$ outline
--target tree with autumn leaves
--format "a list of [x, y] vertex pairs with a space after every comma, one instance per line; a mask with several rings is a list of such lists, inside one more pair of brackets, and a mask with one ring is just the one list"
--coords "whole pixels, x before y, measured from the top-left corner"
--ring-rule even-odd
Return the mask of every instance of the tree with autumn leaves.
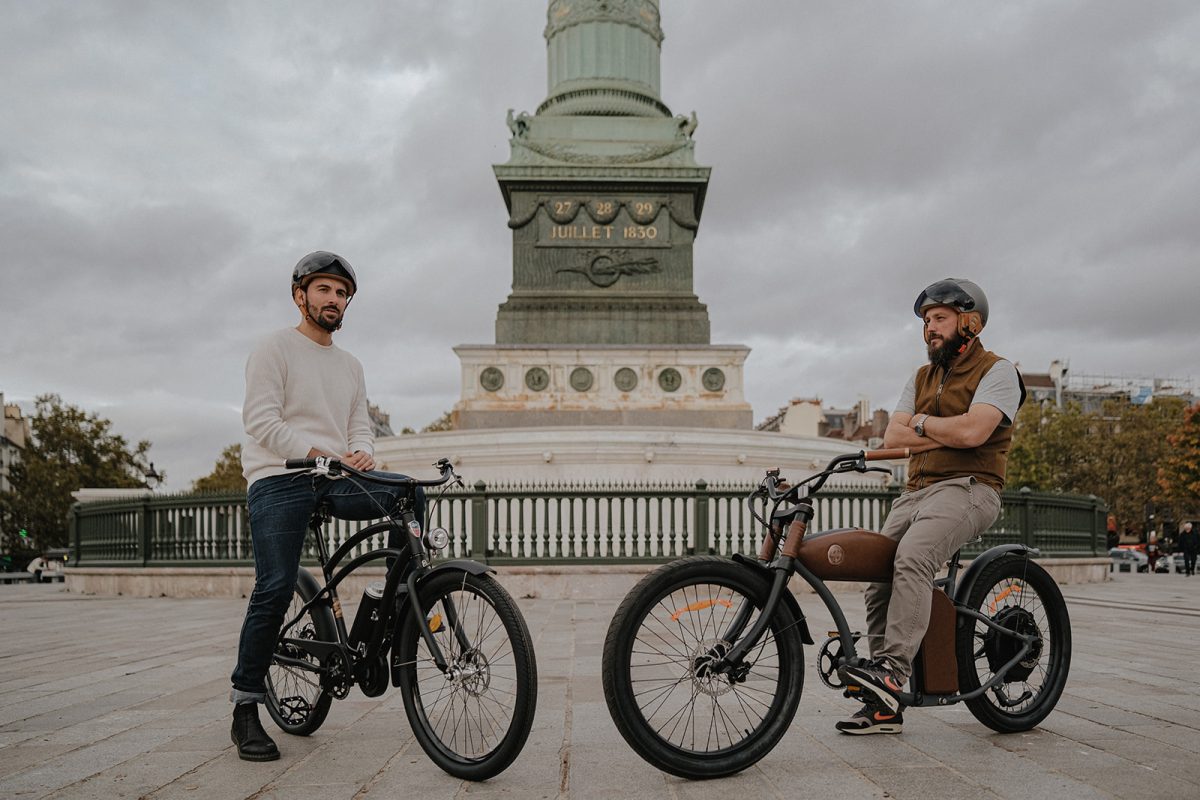
[[58, 395], [46, 394], [36, 398], [32, 426], [32, 440], [11, 469], [11, 490], [0, 493], [0, 549], [7, 553], [30, 553], [67, 545], [69, 511], [74, 501], [72, 492], [81, 488], [146, 488], [149, 480], [162, 480], [162, 473], [153, 470], [149, 458], [150, 442], [145, 440], [132, 444], [114, 431], [109, 420], [65, 402]]
[[[1060, 409], [1051, 404], [1026, 403], [1017, 417], [1008, 466], [1008, 487], [1027, 486], [1033, 490], [1095, 495], [1105, 500], [1121, 525], [1142, 531], [1147, 507], [1154, 507], [1160, 520], [1168, 513], [1176, 519], [1196, 513], [1200, 479], [1195, 468], [1200, 449], [1200, 406], [1187, 409], [1180, 399], [1159, 396], [1149, 403], [1135, 404], [1119, 400], [1107, 400], [1098, 413], [1087, 413], [1074, 403]], [[1189, 468], [1192, 494], [1187, 495]]]
[[1180, 512], [1188, 518], [1200, 516], [1200, 402], [1185, 410], [1183, 424], [1167, 438], [1169, 447], [1158, 469], [1157, 481], [1161, 497], [1179, 508]]

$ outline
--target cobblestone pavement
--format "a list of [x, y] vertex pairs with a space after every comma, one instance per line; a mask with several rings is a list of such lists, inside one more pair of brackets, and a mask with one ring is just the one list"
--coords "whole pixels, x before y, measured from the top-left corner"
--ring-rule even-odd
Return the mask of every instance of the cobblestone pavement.
[[[1074, 659], [1066, 692], [1056, 712], [1031, 733], [1001, 736], [981, 726], [963, 706], [908, 712], [903, 736], [846, 737], [831, 726], [854, 707], [815, 678], [815, 649], [806, 649], [806, 686], [796, 721], [779, 746], [755, 767], [729, 779], [694, 783], [668, 777], [644, 763], [627, 748], [608, 717], [601, 691], [599, 657], [605, 630], [618, 598], [599, 601], [520, 599], [536, 642], [540, 676], [539, 712], [527, 748], [507, 772], [483, 784], [462, 783], [437, 770], [413, 741], [396, 691], [371, 700], [356, 692], [335, 705], [324, 727], [307, 739], [276, 733], [284, 758], [267, 764], [240, 762], [229, 741], [228, 680], [244, 599], [144, 599], [71, 595], [57, 585], [0, 586], [0, 798], [318, 798], [601, 797], [640, 798], [814, 797], [835, 798], [1188, 798], [1200, 796], [1200, 577], [1120, 574], [1107, 584], [1065, 586], [1074, 627]], [[801, 599], [816, 632], [827, 628], [827, 616], [813, 595]], [[863, 618], [858, 594], [838, 594], [853, 622]]]

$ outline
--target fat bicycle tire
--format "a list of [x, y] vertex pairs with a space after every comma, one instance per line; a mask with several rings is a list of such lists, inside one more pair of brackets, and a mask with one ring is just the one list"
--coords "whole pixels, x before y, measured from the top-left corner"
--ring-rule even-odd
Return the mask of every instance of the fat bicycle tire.
[[[516, 603], [492, 576], [455, 571], [435, 574], [418, 588], [420, 606], [426, 613], [426, 622], [452, 670], [443, 675], [434, 662], [409, 608], [399, 636], [395, 654], [405, 711], [416, 740], [435, 764], [447, 773], [464, 780], [482, 781], [501, 773], [517, 758], [526, 741], [534, 719], [537, 695], [537, 672], [532, 640]], [[451, 598], [459, 619], [452, 627], [443, 600]], [[458, 638], [461, 631], [472, 646], [465, 651]]]
[[603, 650], [602, 681], [609, 712], [621, 735], [634, 751], [657, 769], [692, 780], [729, 776], [754, 764], [771, 751], [789, 727], [797, 708], [803, 686], [803, 646], [799, 620], [786, 602], [780, 602], [762, 639], [743, 659], [750, 668], [743, 681], [735, 682], [726, 675], [706, 674], [700, 665], [714, 647], [729, 649], [719, 641], [745, 599], [756, 609], [745, 630], [752, 626], [770, 593], [770, 578], [728, 559], [712, 556], [697, 556], [671, 562], [642, 579], [624, 599], [610, 623]]
[[[965, 701], [969, 710], [981, 723], [1000, 733], [1012, 733], [1030, 730], [1052, 712], [1064, 689], [1071, 661], [1071, 628], [1066, 604], [1054, 579], [1038, 564], [1022, 556], [1006, 555], [989, 564], [975, 580], [966, 601], [968, 607], [1010, 628], [1027, 634], [1036, 632], [1041, 638], [1034, 651], [1009, 671], [1006, 681], [976, 698]], [[981, 622], [964, 615], [959, 617], [956, 640], [956, 653], [959, 669], [960, 691], [964, 693], [977, 689], [1020, 650], [1016, 639], [999, 634]]]
[[[266, 707], [270, 716], [279, 727], [289, 734], [307, 736], [318, 730], [327, 717], [333, 699], [321, 686], [321, 677], [319, 673], [277, 663], [273, 660], [266, 677]], [[284, 634], [289, 638], [336, 642], [338, 637], [334, 616], [328, 605], [319, 602], [310, 607], [303, 617]], [[315, 594], [311, 589], [313, 584], [297, 579], [290, 606], [285, 616], [285, 622], [294, 618], [299, 611]], [[295, 658], [302, 658], [316, 665], [318, 661], [310, 655], [294, 649], [287, 654]], [[276, 647], [287, 647], [280, 642]]]

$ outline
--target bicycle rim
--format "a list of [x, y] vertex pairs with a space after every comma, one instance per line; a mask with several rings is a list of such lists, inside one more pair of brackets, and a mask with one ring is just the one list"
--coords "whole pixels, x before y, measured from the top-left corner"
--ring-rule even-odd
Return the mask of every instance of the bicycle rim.
[[[635, 634], [630, 655], [629, 673], [634, 703], [649, 729], [662, 741], [684, 753], [715, 756], [736, 749], [766, 725], [778, 701], [781, 688], [781, 657], [775, 631], [770, 628], [743, 661], [751, 666], [743, 682], [732, 681], [728, 675], [706, 673], [704, 666], [715, 652], [727, 652], [730, 644], [720, 639], [747, 598], [739, 589], [717, 583], [698, 582], [685, 584], [663, 596], [647, 610]], [[744, 630], [750, 630], [759, 614], [757, 608]]]
[[453, 763], [484, 762], [504, 744], [520, 712], [522, 702], [520, 682], [524, 668], [516, 654], [511, 625], [484, 590], [468, 581], [465, 575], [452, 589], [438, 591], [431, 602], [425, 602], [426, 622], [450, 668], [445, 674], [437, 667], [422, 636], [416, 635], [410, 694], [417, 722], [428, 736], [431, 744]]

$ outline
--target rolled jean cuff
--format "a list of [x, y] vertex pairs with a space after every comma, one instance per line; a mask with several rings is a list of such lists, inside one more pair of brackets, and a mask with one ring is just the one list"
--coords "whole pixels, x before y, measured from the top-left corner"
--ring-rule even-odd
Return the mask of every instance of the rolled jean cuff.
[[235, 704], [250, 703], [265, 703], [265, 693], [261, 692], [251, 692], [243, 691], [232, 687], [230, 694], [230, 702]]

